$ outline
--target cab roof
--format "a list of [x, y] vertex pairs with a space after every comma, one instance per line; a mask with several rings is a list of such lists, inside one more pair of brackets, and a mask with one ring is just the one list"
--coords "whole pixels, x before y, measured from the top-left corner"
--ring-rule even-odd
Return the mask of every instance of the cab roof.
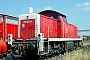
[[38, 13], [39, 14], [40, 14], [44, 12], [54, 12], [55, 13], [63, 16], [66, 17], [66, 15], [65, 15], [53, 10], [44, 10]]

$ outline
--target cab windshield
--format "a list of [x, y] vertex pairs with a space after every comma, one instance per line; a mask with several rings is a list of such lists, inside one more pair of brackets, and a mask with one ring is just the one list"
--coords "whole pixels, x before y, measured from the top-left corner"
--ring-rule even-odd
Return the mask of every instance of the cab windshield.
[[58, 19], [59, 14], [52, 12], [50, 15], [51, 19], [52, 18]]

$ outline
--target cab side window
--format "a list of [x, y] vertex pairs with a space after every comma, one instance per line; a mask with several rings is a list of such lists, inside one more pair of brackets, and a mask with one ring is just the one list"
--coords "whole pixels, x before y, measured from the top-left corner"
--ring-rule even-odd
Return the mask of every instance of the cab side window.
[[62, 16], [64, 21], [67, 22], [67, 18], [64, 16]]
[[42, 15], [47, 16], [47, 14], [45, 13]]
[[60, 25], [60, 20], [59, 21], [58, 19], [57, 24]]
[[51, 12], [50, 17], [53, 18], [58, 19], [58, 15], [59, 16], [57, 13]]

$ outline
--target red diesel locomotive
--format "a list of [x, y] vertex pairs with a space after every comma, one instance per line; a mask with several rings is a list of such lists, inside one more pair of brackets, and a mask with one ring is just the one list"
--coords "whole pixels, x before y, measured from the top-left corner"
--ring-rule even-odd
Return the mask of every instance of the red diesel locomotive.
[[[19, 16], [18, 27], [18, 39], [17, 37], [13, 39], [12, 40], [12, 35], [14, 34], [10, 33], [12, 34], [8, 34], [7, 45], [12, 46], [8, 48], [9, 53], [15, 55], [19, 55], [23, 57], [30, 56], [35, 56], [35, 55], [40, 57], [43, 56], [49, 56], [55, 54], [60, 54], [58, 53], [62, 54], [67, 50], [76, 49], [81, 46], [82, 42], [82, 39], [78, 38], [78, 31], [77, 27], [67, 22], [67, 19], [65, 15], [55, 11], [51, 10], [44, 10], [46, 11], [42, 11], [37, 14], [36, 13], [32, 13], [32, 12], [28, 14], [23, 14]], [[11, 53], [12, 52], [14, 53]]]

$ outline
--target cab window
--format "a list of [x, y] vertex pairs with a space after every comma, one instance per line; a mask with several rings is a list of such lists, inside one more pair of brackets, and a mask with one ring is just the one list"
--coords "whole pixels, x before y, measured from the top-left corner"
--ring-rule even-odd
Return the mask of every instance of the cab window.
[[44, 13], [43, 15], [46, 16], [48, 14]]
[[67, 18], [64, 16], [63, 15], [63, 19], [66, 23], [67, 22]]
[[59, 15], [56, 13], [52, 12], [50, 15], [51, 18], [59, 19], [58, 18]]

